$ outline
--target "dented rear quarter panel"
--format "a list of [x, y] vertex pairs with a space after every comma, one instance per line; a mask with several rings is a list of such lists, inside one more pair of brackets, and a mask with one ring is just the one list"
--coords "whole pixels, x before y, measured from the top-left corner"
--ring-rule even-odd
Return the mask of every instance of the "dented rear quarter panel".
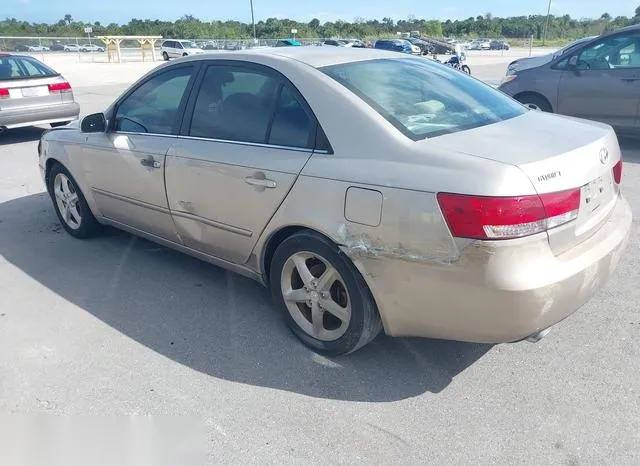
[[[408, 190], [301, 175], [289, 194], [269, 224], [256, 247], [258, 251], [262, 251], [270, 237], [284, 226], [301, 226], [317, 231], [335, 242], [359, 269], [378, 303], [382, 302], [381, 296], [377, 296], [378, 289], [371, 262], [379, 262], [393, 268], [394, 261], [386, 261], [392, 258], [401, 262], [424, 262], [446, 264], [456, 260], [457, 248], [442, 217], [434, 193]], [[379, 191], [383, 199], [380, 225], [374, 227], [347, 221], [344, 216], [345, 194], [348, 188], [353, 186], [363, 187]], [[386, 309], [379, 309], [386, 328]]]

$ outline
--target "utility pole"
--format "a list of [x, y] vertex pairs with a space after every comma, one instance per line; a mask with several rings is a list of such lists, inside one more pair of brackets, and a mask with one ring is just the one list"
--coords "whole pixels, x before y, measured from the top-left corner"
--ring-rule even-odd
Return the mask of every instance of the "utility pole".
[[549, 0], [548, 7], [547, 15], [546, 19], [545, 26], [543, 34], [543, 39], [542, 44], [544, 47], [545, 43], [548, 30], [550, 16], [551, 0]]
[[251, 13], [253, 30], [254, 42], [255, 42], [257, 38], [256, 35], [256, 29], [254, 17], [253, 0], [250, 0], [251, 9]]

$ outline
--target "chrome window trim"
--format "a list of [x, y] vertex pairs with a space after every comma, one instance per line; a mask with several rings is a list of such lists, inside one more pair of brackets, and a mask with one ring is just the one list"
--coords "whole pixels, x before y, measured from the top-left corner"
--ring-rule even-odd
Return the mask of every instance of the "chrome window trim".
[[195, 140], [211, 142], [232, 144], [248, 146], [274, 149], [287, 150], [299, 152], [312, 153], [321, 153], [327, 151], [315, 151], [310, 148], [305, 148], [290, 146], [275, 145], [271, 144], [263, 143], [257, 143], [245, 141], [231, 140], [213, 138], [199, 137], [182, 135], [177, 137], [180, 139]]
[[329, 151], [325, 150], [316, 150], [308, 148], [303, 148], [291, 146], [286, 146], [261, 143], [256, 143], [245, 141], [230, 140], [210, 138], [181, 135], [174, 135], [154, 133], [130, 132], [126, 131], [112, 131], [111, 134], [126, 135], [153, 136], [158, 137], [193, 140], [241, 145], [274, 149], [286, 150], [309, 153], [320, 154], [329, 154]]
[[173, 135], [157, 133], [132, 132], [126, 131], [111, 131], [112, 134], [123, 135], [133, 135], [148, 136], [152, 136], [170, 138], [175, 138], [179, 137], [177, 135]]

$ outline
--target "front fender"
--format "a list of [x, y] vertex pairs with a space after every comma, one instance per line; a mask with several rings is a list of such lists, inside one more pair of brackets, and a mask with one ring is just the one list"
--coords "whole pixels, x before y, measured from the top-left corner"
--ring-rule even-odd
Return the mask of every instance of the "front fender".
[[75, 122], [67, 126], [51, 129], [44, 132], [39, 143], [39, 164], [45, 187], [48, 192], [48, 175], [52, 166], [56, 163], [62, 164], [70, 173], [83, 194], [92, 212], [97, 219], [101, 219], [101, 214], [93, 196], [92, 191], [85, 174], [90, 168], [84, 157], [83, 145], [86, 141], [86, 136], [79, 131], [79, 122]]

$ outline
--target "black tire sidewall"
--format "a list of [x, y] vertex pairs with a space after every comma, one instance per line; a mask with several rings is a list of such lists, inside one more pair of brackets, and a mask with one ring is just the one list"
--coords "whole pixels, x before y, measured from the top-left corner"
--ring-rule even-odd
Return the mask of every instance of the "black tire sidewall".
[[524, 94], [517, 99], [524, 105], [529, 104], [533, 104], [537, 106], [541, 111], [546, 112], [552, 112], [550, 105], [544, 98], [534, 94]]
[[[98, 231], [100, 226], [90, 209], [86, 200], [75, 179], [63, 165], [58, 163], [51, 168], [48, 179], [48, 190], [53, 203], [54, 209], [61, 224], [67, 233], [76, 238], [85, 239], [94, 236]], [[72, 182], [78, 197], [78, 204], [80, 211], [81, 218], [80, 227], [77, 229], [73, 229], [67, 225], [60, 211], [55, 198], [54, 187], [55, 179], [58, 174], [64, 174]]]
[[163, 52], [163, 59], [166, 61], [170, 60], [169, 59], [167, 52]]
[[[351, 352], [357, 349], [370, 340], [362, 341], [363, 334], [368, 331], [366, 326], [370, 324], [372, 312], [377, 317], [377, 310], [367, 286], [357, 269], [335, 244], [323, 237], [312, 232], [302, 232], [288, 238], [276, 249], [271, 264], [269, 286], [274, 302], [282, 311], [287, 324], [294, 334], [308, 346], [325, 355], [334, 356]], [[315, 339], [298, 326], [288, 310], [281, 291], [281, 274], [286, 260], [294, 254], [303, 251], [318, 254], [330, 263], [340, 274], [347, 288], [351, 305], [351, 319], [347, 329], [343, 335], [336, 340], [328, 342]], [[379, 329], [374, 333], [377, 335]]]

